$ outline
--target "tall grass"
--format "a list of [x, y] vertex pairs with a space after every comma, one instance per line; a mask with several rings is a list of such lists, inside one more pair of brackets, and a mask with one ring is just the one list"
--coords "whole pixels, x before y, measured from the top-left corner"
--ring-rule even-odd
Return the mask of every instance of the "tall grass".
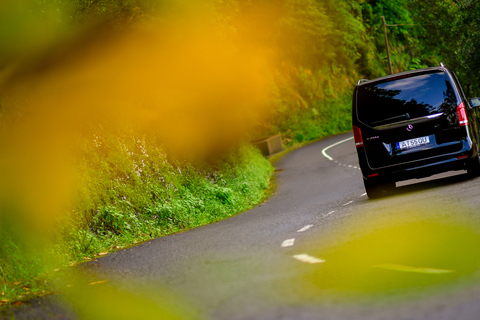
[[64, 228], [62, 237], [66, 240], [69, 255], [73, 258], [79, 258], [118, 246], [130, 245], [133, 241], [140, 241], [185, 230], [219, 220], [250, 208], [261, 200], [268, 185], [273, 168], [253, 146], [245, 145], [237, 148], [213, 163], [195, 163], [170, 159], [160, 145], [151, 139], [130, 134], [123, 137], [95, 135], [84, 147], [86, 152], [81, 168], [82, 176], [81, 190], [70, 219], [76, 228]]
[[175, 160], [168, 157], [166, 152], [154, 139], [132, 133], [119, 136], [102, 132], [83, 142], [82, 148], [83, 160], [78, 164], [79, 184], [78, 192], [72, 203], [72, 210], [63, 217], [52, 237], [52, 244], [47, 253], [55, 257], [55, 262], [45, 263], [40, 254], [33, 254], [12, 238], [7, 230], [2, 229], [2, 245], [0, 249], [0, 299], [4, 305], [53, 290], [48, 281], [49, 275], [54, 269], [91, 258], [103, 252], [111, 251], [150, 239], [186, 230], [220, 220], [252, 207], [262, 200], [268, 187], [273, 168], [257, 149], [247, 143], [235, 148], [218, 160], [208, 163]]

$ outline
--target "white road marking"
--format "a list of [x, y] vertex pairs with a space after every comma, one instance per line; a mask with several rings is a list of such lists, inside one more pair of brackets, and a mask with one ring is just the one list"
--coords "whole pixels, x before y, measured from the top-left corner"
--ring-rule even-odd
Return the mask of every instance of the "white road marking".
[[350, 138], [340, 141], [329, 146], [323, 149], [322, 152], [323, 156], [324, 156], [328, 159], [332, 161], [333, 161], [333, 158], [329, 156], [326, 152], [329, 149], [335, 146], [345, 142], [353, 139], [353, 137], [350, 137]]
[[[311, 256], [307, 254], [300, 254], [298, 255], [294, 255], [293, 258], [302, 262], [313, 264], [324, 263], [325, 260]], [[338, 164], [344, 166], [348, 166], [349, 168], [353, 168], [357, 169], [359, 167], [350, 165], [338, 163], [338, 161], [329, 156], [326, 152], [329, 149], [340, 144], [353, 139], [353, 137], [348, 138], [333, 144], [327, 147], [322, 150], [322, 155], [331, 161], [333, 161]], [[290, 247], [294, 245], [295, 237], [291, 239], [287, 239], [282, 242], [281, 247]], [[311, 228], [314, 225], [307, 225], [297, 231], [298, 232], [303, 232]], [[324, 216], [324, 217], [328, 216], [336, 212], [335, 211], [331, 211]], [[347, 206], [355, 201], [350, 201], [342, 206]], [[366, 196], [366, 193], [361, 195], [362, 196]]]
[[293, 237], [292, 239], [288, 239], [284, 241], [283, 242], [281, 246], [282, 247], [289, 247], [294, 245], [295, 240]]
[[311, 228], [313, 225], [308, 225], [298, 230], [297, 232], [303, 232]]
[[420, 273], [433, 274], [442, 274], [451, 273], [455, 271], [453, 270], [443, 269], [415, 267], [405, 265], [395, 264], [378, 264], [380, 265], [375, 265], [371, 267], [395, 271], [406, 272]]
[[364, 193], [360, 196], [362, 197], [367, 195], [368, 194]]
[[312, 264], [323, 263], [326, 261], [315, 257], [310, 256], [307, 254], [300, 254], [298, 255], [294, 255], [293, 258], [299, 260], [299, 261]]

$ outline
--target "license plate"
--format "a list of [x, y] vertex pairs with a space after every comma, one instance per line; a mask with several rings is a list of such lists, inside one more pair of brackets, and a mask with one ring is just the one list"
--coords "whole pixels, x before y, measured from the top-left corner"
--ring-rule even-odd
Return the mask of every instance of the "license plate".
[[428, 144], [430, 143], [429, 137], [428, 136], [424, 136], [426, 137], [423, 137], [412, 139], [407, 140], [399, 142], [397, 142], [397, 148], [398, 150], [402, 150], [409, 149]]

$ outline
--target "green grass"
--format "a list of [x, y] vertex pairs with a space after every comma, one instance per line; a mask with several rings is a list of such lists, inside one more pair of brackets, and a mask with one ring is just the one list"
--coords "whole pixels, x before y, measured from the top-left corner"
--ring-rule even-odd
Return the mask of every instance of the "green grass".
[[238, 147], [221, 158], [209, 163], [196, 163], [169, 159], [164, 151], [155, 141], [133, 135], [114, 136], [104, 133], [102, 137], [98, 135], [83, 144], [83, 159], [79, 165], [79, 187], [71, 212], [65, 215], [55, 233], [53, 242], [47, 253], [33, 254], [18, 244], [3, 230], [0, 266], [0, 299], [2, 305], [8, 305], [50, 292], [54, 289], [49, 282], [54, 270], [94, 258], [98, 255], [124, 248], [157, 237], [165, 236], [217, 221], [254, 207], [267, 195], [273, 168], [255, 147], [248, 144]]
[[81, 213], [72, 215], [71, 220], [79, 224], [72, 233], [68, 227], [63, 232], [62, 238], [66, 239], [71, 257], [79, 259], [87, 255], [111, 248], [182, 231], [222, 219], [252, 207], [260, 201], [268, 185], [273, 168], [254, 147], [246, 145], [239, 148], [213, 163], [194, 164], [167, 159], [166, 153], [154, 142], [135, 138], [129, 140], [121, 139], [103, 140], [103, 150], [94, 153], [85, 162], [84, 173], [91, 167], [93, 172], [84, 175], [83, 188], [75, 212]]
[[0, 306], [6, 304], [14, 303], [23, 300], [27, 300], [33, 297], [46, 293], [47, 288], [46, 279], [44, 276], [46, 269], [46, 265], [42, 259], [42, 255], [37, 255], [30, 252], [20, 244], [13, 241], [11, 236], [4, 228], [0, 228], [0, 239], [2, 239], [2, 244], [0, 247]]

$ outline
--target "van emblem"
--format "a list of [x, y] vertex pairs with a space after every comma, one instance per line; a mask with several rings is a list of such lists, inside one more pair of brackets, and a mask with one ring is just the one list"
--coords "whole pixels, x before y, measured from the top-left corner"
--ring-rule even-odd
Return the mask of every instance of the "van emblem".
[[407, 129], [406, 127], [407, 131], [412, 131], [413, 129], [413, 125], [412, 124], [408, 124]]

